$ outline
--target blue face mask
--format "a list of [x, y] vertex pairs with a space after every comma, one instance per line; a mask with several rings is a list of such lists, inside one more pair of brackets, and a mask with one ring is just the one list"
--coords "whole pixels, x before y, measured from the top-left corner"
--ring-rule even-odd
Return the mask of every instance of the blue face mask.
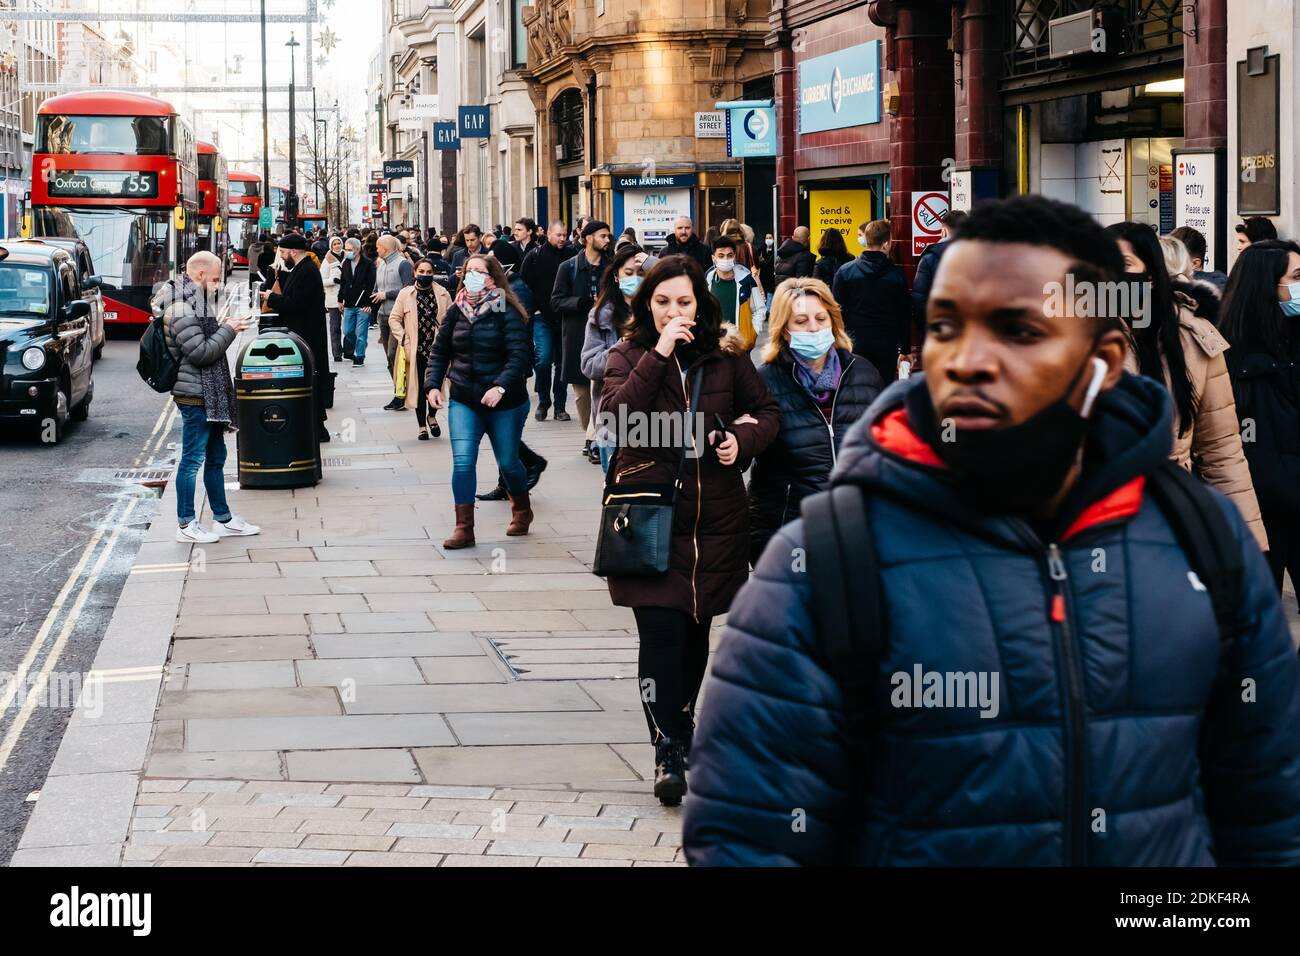
[[791, 332], [790, 348], [798, 356], [808, 361], [814, 361], [825, 355], [834, 344], [835, 336], [833, 328], [829, 327], [815, 332]]
[[642, 282], [642, 276], [623, 276], [618, 281], [618, 285], [620, 290], [625, 296], [630, 298], [635, 295]]
[[346, 250], [345, 255], [346, 259], [351, 260], [355, 258], [355, 250]]
[[466, 290], [472, 293], [477, 293], [483, 290], [485, 286], [487, 277], [483, 273], [477, 272], [467, 272], [464, 277], [464, 285]]
[[1291, 298], [1287, 301], [1279, 302], [1284, 314], [1290, 317], [1300, 317], [1300, 283], [1290, 283], [1286, 287]]

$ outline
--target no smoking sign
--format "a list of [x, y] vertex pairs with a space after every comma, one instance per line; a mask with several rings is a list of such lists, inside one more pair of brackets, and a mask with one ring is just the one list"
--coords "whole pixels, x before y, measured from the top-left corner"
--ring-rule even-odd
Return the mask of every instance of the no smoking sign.
[[942, 236], [942, 217], [949, 211], [949, 201], [946, 194], [939, 192], [914, 192], [912, 199], [913, 256], [920, 256], [927, 246], [939, 241]]

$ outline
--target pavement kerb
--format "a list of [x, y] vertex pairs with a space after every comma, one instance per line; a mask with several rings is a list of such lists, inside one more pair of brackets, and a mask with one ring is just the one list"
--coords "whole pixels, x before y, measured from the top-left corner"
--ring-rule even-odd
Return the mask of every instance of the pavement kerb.
[[[97, 715], [89, 715], [79, 698], [36, 805], [10, 862], [10, 866], [120, 866], [140, 781], [149, 753], [159, 700], [193, 546], [174, 541], [176, 494], [174, 468], [122, 591], [124, 595], [134, 582], [151, 583], [174, 580], [180, 585], [164, 601], [126, 605], [119, 599], [86, 679], [99, 678]], [[94, 736], [122, 727], [110, 748], [95, 746]], [[208, 503], [201, 480], [196, 485], [196, 513], [202, 517]], [[106, 756], [114, 762], [110, 771], [102, 765]], [[242, 335], [232, 345], [232, 352], [242, 347]]]

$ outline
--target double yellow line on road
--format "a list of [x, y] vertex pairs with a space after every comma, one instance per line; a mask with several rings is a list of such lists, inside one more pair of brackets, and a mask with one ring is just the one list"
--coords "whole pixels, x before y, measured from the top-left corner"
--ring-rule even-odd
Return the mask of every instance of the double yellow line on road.
[[[49, 679], [101, 574], [116, 546], [129, 518], [142, 499], [131, 495], [115, 502], [94, 532], [61, 588], [8, 684], [0, 688], [0, 718], [5, 715], [24, 686], [29, 689], [0, 744], [0, 772], [4, 769], [22, 733], [43, 696]], [[133, 467], [152, 463], [170, 434], [177, 416], [177, 405], [168, 400], [135, 459]], [[59, 621], [61, 615], [62, 624], [39, 669], [31, 679], [32, 669]]]

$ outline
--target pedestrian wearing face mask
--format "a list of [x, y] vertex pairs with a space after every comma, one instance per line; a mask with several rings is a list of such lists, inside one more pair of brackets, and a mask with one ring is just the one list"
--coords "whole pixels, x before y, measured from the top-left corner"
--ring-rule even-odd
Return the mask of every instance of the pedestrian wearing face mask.
[[1174, 442], [1171, 458], [1234, 501], [1263, 550], [1268, 550], [1268, 540], [1246, 460], [1226, 357], [1228, 342], [1208, 319], [1195, 314], [1200, 307], [1191, 289], [1177, 290], [1168, 274], [1156, 232], [1145, 223], [1123, 222], [1107, 227], [1107, 232], [1115, 239], [1124, 258], [1130, 309], [1125, 315], [1131, 328], [1132, 346], [1125, 362], [1128, 370], [1153, 379], [1168, 388], [1174, 404]]
[[1300, 325], [1300, 245], [1290, 241], [1264, 240], [1249, 245], [1238, 256], [1227, 283], [1218, 327], [1231, 346], [1226, 359], [1240, 422], [1249, 424], [1251, 440], [1243, 444], [1269, 545], [1268, 558], [1278, 592], [1282, 589], [1284, 572], [1290, 575], [1293, 587], [1300, 591]]
[[762, 246], [756, 249], [756, 255], [761, 286], [765, 291], [773, 291], [775, 287], [775, 240], [773, 235], [769, 233], [765, 238]]
[[761, 325], [765, 312], [764, 300], [751, 271], [737, 262], [737, 247], [734, 240], [725, 235], [712, 240], [712, 265], [705, 274], [711, 292], [721, 305], [723, 322], [738, 330], [741, 341], [747, 350], [753, 348], [757, 338], [756, 327]]
[[344, 260], [340, 275], [339, 301], [343, 314], [342, 342], [343, 358], [352, 361], [355, 368], [364, 364], [369, 335], [370, 319], [373, 308], [371, 297], [374, 291], [375, 273], [375, 262], [363, 254], [361, 240], [351, 236], [345, 243]]
[[777, 529], [798, 518], [803, 498], [826, 488], [846, 435], [884, 388], [881, 377], [872, 364], [851, 351], [852, 343], [844, 328], [842, 313], [824, 282], [809, 278], [787, 279], [775, 292], [769, 313], [768, 339], [759, 373], [780, 408], [781, 426], [776, 438], [755, 461], [749, 484], [750, 561], [754, 564]]
[[423, 259], [416, 265], [413, 286], [403, 289], [397, 297], [389, 321], [398, 352], [407, 363], [408, 383], [404, 400], [404, 408], [416, 410], [418, 429], [417, 440], [428, 440], [431, 432], [434, 438], [440, 437], [441, 430], [437, 420], [437, 411], [427, 409], [427, 396], [421, 385], [424, 381], [437, 332], [452, 301], [451, 295], [435, 281], [436, 266], [430, 259]]
[[325, 305], [328, 318], [331, 350], [334, 362], [341, 362], [343, 358], [342, 341], [342, 320], [339, 299], [344, 251], [343, 237], [335, 236], [329, 240], [328, 249], [321, 260], [320, 267], [325, 294]]
[[631, 302], [645, 275], [659, 260], [632, 244], [619, 249], [602, 279], [600, 294], [588, 320], [581, 358], [582, 371], [592, 382], [592, 415], [597, 424], [594, 443], [602, 469], [607, 471], [610, 458], [617, 443], [617, 436], [599, 424], [605, 367], [609, 350], [621, 340], [631, 316]]
[[291, 232], [280, 241], [282, 265], [277, 278], [280, 292], [266, 291], [259, 293], [264, 304], [277, 314], [274, 324], [287, 328], [305, 341], [311, 351], [316, 378], [315, 391], [319, 426], [318, 431], [320, 441], [326, 442], [331, 439], [325, 426], [326, 414], [324, 403], [325, 390], [321, 384], [330, 373], [330, 355], [325, 313], [325, 294], [320, 269], [308, 261], [309, 252], [306, 238]]
[[[1300, 665], [1266, 561], [1236, 508], [1169, 462], [1173, 402], [1160, 381], [1124, 372], [1127, 335], [1118, 319], [1058, 310], [1043, 290], [1068, 281], [1121, 281], [1123, 260], [1098, 223], [1083, 210], [1034, 195], [977, 205], [938, 269], [928, 309], [922, 373], [887, 388], [845, 438], [832, 479], [834, 515], [823, 497], [806, 500], [803, 517], [776, 532], [731, 608], [713, 663], [692, 758], [682, 838], [691, 865], [1180, 866], [1300, 865]], [[807, 826], [791, 827], [792, 807]]]

